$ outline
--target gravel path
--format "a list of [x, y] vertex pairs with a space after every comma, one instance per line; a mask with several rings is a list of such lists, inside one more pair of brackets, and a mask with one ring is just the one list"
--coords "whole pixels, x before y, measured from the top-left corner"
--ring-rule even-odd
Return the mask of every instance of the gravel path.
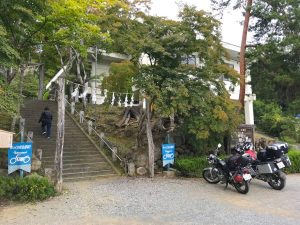
[[300, 183], [300, 175], [288, 175], [287, 187], [281, 191], [276, 191], [270, 188], [266, 183], [254, 180], [251, 184], [250, 191], [247, 195], [238, 194], [232, 186], [225, 190], [222, 184], [212, 185], [201, 179], [170, 179], [159, 177], [154, 179], [142, 178], [136, 179], [121, 177], [65, 184], [66, 189], [63, 195], [35, 204], [15, 204], [8, 206], [0, 207], [0, 224], [28, 225], [45, 224], [112, 224], [131, 225], [143, 224], [147, 225], [154, 224], [174, 224], [178, 225], [207, 224], [230, 225], [234, 224], [253, 225], [269, 224], [276, 225], [284, 225], [300, 224], [300, 197], [299, 193]]

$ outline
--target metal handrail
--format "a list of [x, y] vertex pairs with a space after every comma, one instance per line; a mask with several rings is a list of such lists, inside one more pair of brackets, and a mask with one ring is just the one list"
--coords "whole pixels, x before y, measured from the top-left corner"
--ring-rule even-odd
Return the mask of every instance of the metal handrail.
[[[119, 155], [116, 155], [118, 154], [114, 152], [113, 148], [110, 147], [110, 146], [104, 138], [92, 127], [91, 130], [94, 131], [95, 134], [99, 137], [100, 141], [102, 141], [113, 154], [122, 162], [123, 162], [123, 161]], [[76, 114], [80, 116], [80, 114], [75, 108], [74, 110], [74, 114]], [[69, 105], [71, 106], [71, 103], [66, 99], [65, 98], [65, 102]], [[86, 123], [88, 122], [84, 117], [82, 118]]]

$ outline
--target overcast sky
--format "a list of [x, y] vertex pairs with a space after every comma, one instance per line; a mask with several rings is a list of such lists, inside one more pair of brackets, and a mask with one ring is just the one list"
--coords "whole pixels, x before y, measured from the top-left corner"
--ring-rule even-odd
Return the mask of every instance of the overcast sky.
[[[152, 0], [153, 3], [152, 6], [151, 14], [159, 16], [163, 16], [167, 17], [171, 19], [176, 19], [178, 13], [178, 9], [177, 2], [181, 2], [196, 6], [198, 9], [202, 9], [206, 11], [210, 11], [210, 0]], [[228, 12], [224, 14], [222, 21], [222, 40], [235, 45], [240, 46], [241, 42], [242, 32], [242, 26], [240, 23], [243, 19], [240, 12], [234, 12], [228, 13]]]

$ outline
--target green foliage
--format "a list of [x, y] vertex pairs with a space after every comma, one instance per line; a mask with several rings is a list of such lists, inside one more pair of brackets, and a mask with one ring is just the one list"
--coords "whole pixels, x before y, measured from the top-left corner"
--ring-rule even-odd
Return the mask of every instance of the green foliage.
[[53, 185], [49, 183], [49, 182], [46, 178], [36, 175], [32, 175], [26, 177], [22, 179], [17, 177], [13, 178], [14, 177], [0, 177], [0, 197], [4, 197], [8, 199], [25, 202], [43, 200], [55, 195], [55, 190]]
[[255, 41], [259, 45], [249, 51], [249, 57], [252, 62], [250, 67], [251, 73], [253, 90], [257, 94], [258, 98], [264, 101], [272, 101], [280, 105], [282, 109], [294, 115], [299, 109], [299, 105], [297, 101], [300, 95], [300, 89], [298, 88], [300, 83], [300, 50], [299, 34], [300, 30], [299, 22], [300, 18], [299, 9], [299, 0], [293, 0], [287, 1], [283, 0], [269, 1], [264, 0], [262, 1], [255, 1], [253, 9], [252, 16], [256, 19], [251, 28], [254, 33]]
[[202, 172], [204, 168], [208, 167], [207, 157], [183, 157], [175, 160], [175, 168], [180, 172], [182, 176], [191, 177], [202, 177]]
[[0, 77], [0, 112], [11, 115], [11, 116], [16, 114], [17, 112], [17, 105], [19, 97], [16, 92], [16, 90], [3, 82]]
[[20, 57], [18, 52], [10, 45], [7, 33], [4, 27], [0, 25], [0, 65], [6, 67], [13, 66]]
[[109, 76], [104, 78], [102, 82], [102, 88], [106, 89], [111, 92], [123, 93], [132, 92], [131, 87], [132, 89], [132, 78], [136, 75], [137, 71], [137, 69], [135, 65], [129, 61], [124, 61], [120, 63], [112, 63], [110, 67]]
[[300, 173], [300, 151], [296, 150], [292, 150], [288, 152], [288, 155], [292, 163], [292, 164], [290, 168], [286, 168], [285, 171], [288, 173]]
[[261, 101], [258, 100], [254, 102], [255, 125], [256, 124], [261, 129], [271, 135], [275, 136], [279, 136], [282, 130], [281, 126], [283, 122], [284, 119], [282, 115], [282, 112], [278, 105], [274, 103], [268, 103]]
[[258, 100], [253, 103], [254, 105], [255, 123], [258, 127], [260, 129], [269, 134], [273, 136], [280, 137], [284, 140], [291, 138], [296, 139], [294, 140], [299, 141], [300, 131], [300, 121], [290, 116], [283, 115], [281, 108], [277, 104], [273, 103], [268, 103]]
[[26, 1], [10, 0], [2, 0], [0, 3], [0, 26], [4, 29], [0, 33], [5, 34], [6, 39], [2, 39], [3, 35], [1, 38], [1, 42], [3, 41], [4, 45], [0, 48], [4, 49], [4, 54], [8, 57], [4, 57], [7, 59], [4, 66], [9, 66], [13, 64], [18, 65], [27, 58], [30, 52], [33, 56], [36, 43], [35, 43], [42, 29], [43, 24], [38, 20], [38, 16], [43, 15], [45, 5], [43, 0], [30, 0]]

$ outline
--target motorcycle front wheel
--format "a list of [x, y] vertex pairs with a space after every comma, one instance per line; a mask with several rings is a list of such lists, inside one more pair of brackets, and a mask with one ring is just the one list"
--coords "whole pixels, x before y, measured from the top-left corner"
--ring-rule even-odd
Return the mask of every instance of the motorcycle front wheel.
[[233, 185], [238, 192], [242, 194], [247, 194], [249, 191], [249, 181], [247, 181], [243, 180], [243, 181], [239, 183], [235, 183], [234, 181]]
[[203, 170], [203, 171], [202, 175], [205, 180], [209, 183], [214, 184], [218, 183], [220, 180], [218, 174], [218, 172], [213, 170], [216, 168], [209, 168], [211, 169], [207, 169]]
[[275, 173], [270, 175], [270, 181], [269, 179], [268, 183], [273, 189], [278, 190], [282, 190], [285, 186], [286, 181], [286, 177], [285, 173], [279, 170], [279, 171]]

